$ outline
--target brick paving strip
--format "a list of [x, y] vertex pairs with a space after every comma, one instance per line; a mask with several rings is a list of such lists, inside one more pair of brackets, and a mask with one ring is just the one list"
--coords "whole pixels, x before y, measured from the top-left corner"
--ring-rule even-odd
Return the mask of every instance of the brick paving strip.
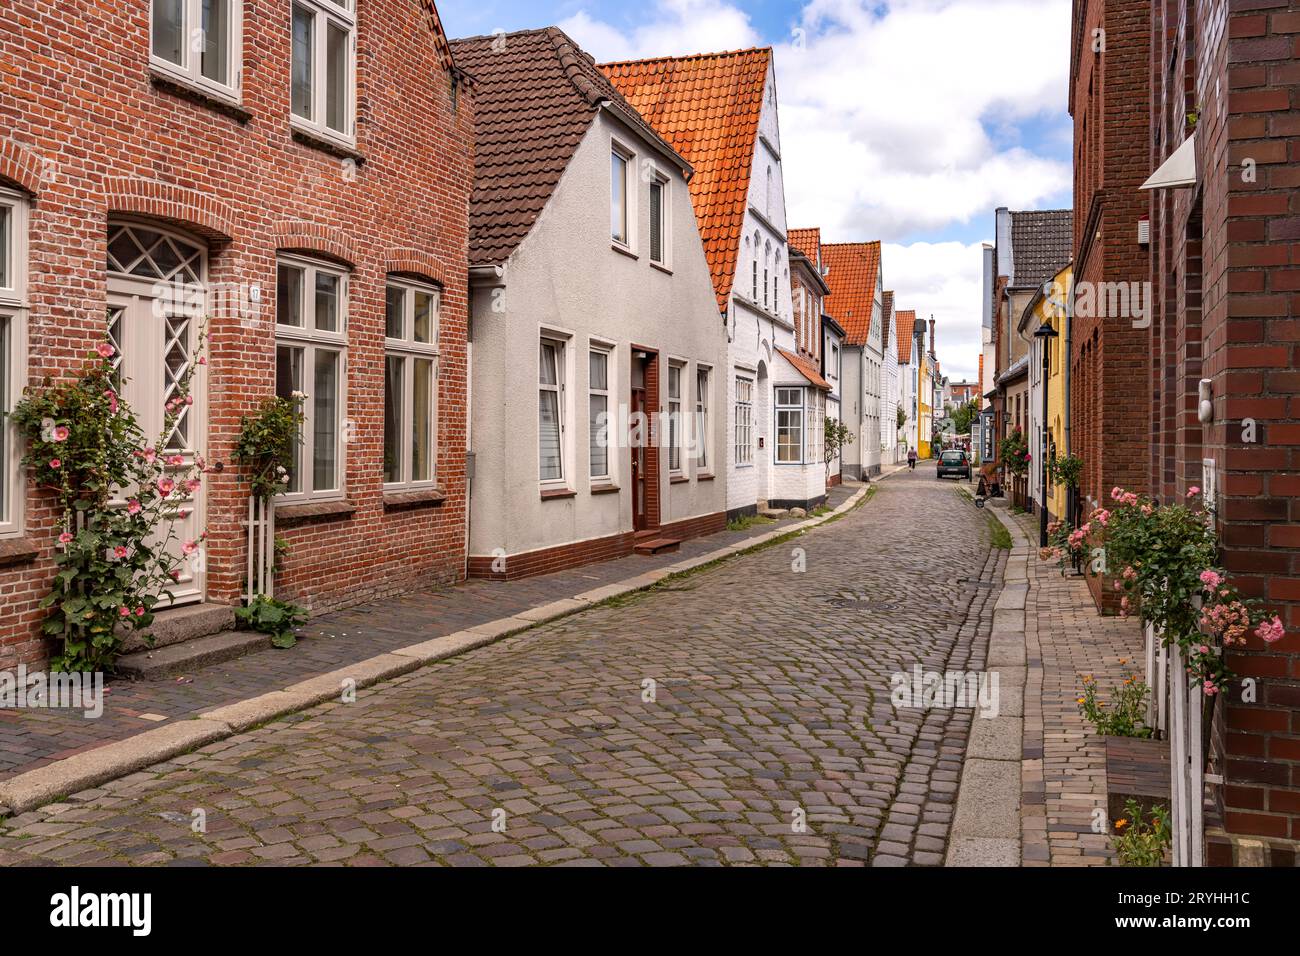
[[1037, 518], [991, 511], [1008, 528], [1015, 543], [1007, 566], [990, 644], [989, 665], [1000, 673], [1004, 704], [999, 719], [974, 721], [947, 859], [948, 866], [1107, 866], [1114, 857], [1107, 831], [1096, 832], [1097, 809], [1106, 810], [1105, 739], [1091, 731], [1076, 704], [1086, 676], [1092, 676], [1106, 693], [1125, 678], [1125, 664], [1135, 670], [1142, 648], [1141, 628], [1133, 621], [1099, 614], [1085, 582], [1036, 557]]
[[[0, 747], [9, 744], [9, 776], [0, 780], [0, 815], [23, 813], [68, 794], [93, 787], [272, 720], [340, 697], [345, 684], [358, 690], [656, 584], [673, 575], [762, 548], [774, 540], [821, 525], [848, 512], [862, 501], [869, 486], [849, 483], [830, 489], [831, 513], [802, 520], [787, 519], [744, 532], [729, 532], [684, 542], [680, 553], [652, 558], [635, 556], [518, 582], [473, 582], [451, 589], [420, 593], [315, 619], [302, 633], [306, 638], [293, 651], [264, 651], [210, 669], [220, 676], [197, 687], [168, 681], [115, 684], [98, 721], [59, 711], [1, 712]], [[88, 741], [63, 755], [51, 749], [24, 763], [32, 748], [22, 745], [24, 719], [57, 724], [55, 735]], [[193, 718], [139, 730], [134, 719], [161, 711], [173, 718]], [[320, 667], [321, 657], [342, 667]], [[384, 652], [348, 661], [377, 648]], [[250, 687], [267, 692], [244, 697]]]

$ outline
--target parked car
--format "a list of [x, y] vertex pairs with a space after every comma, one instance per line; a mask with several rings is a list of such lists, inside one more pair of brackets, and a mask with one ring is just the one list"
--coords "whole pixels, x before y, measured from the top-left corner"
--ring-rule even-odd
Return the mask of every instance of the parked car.
[[936, 474], [937, 478], [941, 479], [947, 476], [955, 476], [970, 481], [972, 473], [971, 460], [964, 450], [954, 449], [943, 451], [938, 462]]

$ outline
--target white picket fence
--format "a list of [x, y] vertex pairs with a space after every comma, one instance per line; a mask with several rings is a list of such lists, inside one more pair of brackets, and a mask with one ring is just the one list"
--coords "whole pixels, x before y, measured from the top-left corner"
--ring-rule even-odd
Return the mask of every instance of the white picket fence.
[[1145, 631], [1146, 681], [1152, 692], [1149, 700], [1147, 721], [1170, 746], [1173, 865], [1177, 867], [1203, 867], [1205, 757], [1202, 742], [1204, 693], [1201, 684], [1188, 673], [1182, 650], [1176, 643], [1166, 648], [1152, 625], [1148, 624]]
[[272, 598], [274, 589], [275, 539], [275, 515], [273, 502], [252, 494], [249, 499], [247, 523], [248, 532], [247, 569], [245, 600], [250, 602], [258, 593]]

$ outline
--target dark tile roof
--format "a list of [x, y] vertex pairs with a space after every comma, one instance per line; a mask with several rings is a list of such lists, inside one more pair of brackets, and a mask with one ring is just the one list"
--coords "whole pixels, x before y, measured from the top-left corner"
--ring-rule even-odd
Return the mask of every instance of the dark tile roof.
[[1073, 250], [1072, 209], [1039, 211], [1011, 211], [1011, 231], [1012, 261], [1014, 272], [1012, 286], [1019, 288], [1038, 287], [1051, 278], [1071, 259]]
[[[496, 264], [506, 259], [530, 231], [602, 104], [609, 103], [627, 122], [675, 156], [662, 139], [625, 100], [584, 51], [557, 27], [454, 40], [451, 44], [454, 60], [475, 82], [476, 128], [475, 184], [470, 209], [470, 265]], [[678, 157], [682, 169], [690, 168]]]

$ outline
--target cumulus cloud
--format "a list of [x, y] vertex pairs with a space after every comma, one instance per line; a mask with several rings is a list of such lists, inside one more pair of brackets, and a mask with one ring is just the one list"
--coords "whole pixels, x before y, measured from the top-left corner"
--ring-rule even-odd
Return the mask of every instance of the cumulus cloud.
[[953, 380], [976, 380], [982, 343], [979, 305], [982, 293], [982, 256], [980, 243], [943, 242], [939, 243], [916, 242], [905, 245], [886, 243], [882, 246], [882, 277], [885, 288], [895, 291], [895, 307], [899, 310], [915, 310], [919, 320], [928, 321], [932, 315], [936, 321], [936, 349], [943, 373]]
[[557, 24], [600, 62], [735, 49], [761, 45], [763, 41], [752, 25], [749, 16], [737, 7], [722, 0], [662, 0], [651, 8], [656, 16], [626, 33], [592, 16], [583, 9]]

